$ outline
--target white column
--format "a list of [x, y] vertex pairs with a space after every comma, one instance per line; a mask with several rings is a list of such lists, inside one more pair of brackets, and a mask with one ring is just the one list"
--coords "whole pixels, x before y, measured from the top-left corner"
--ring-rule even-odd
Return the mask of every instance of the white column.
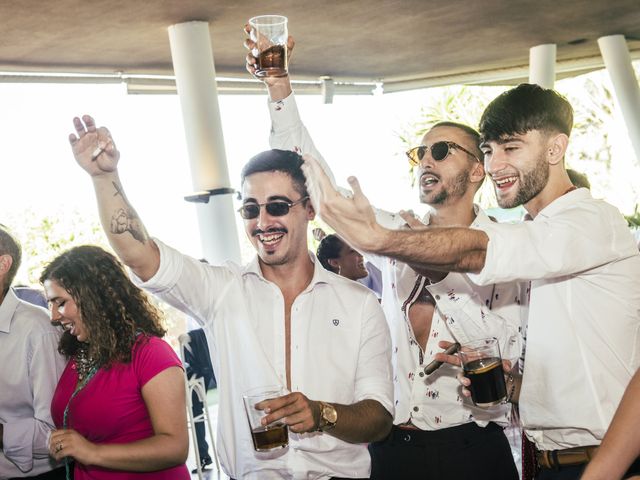
[[640, 163], [640, 88], [632, 64], [627, 44], [623, 35], [612, 35], [599, 38], [598, 43], [607, 70], [610, 76], [617, 102], [627, 127], [627, 131], [636, 154], [636, 159]]
[[[196, 192], [228, 188], [230, 186], [217, 92], [216, 77], [208, 23], [204, 22], [188, 22], [171, 26], [168, 29], [177, 90], [181, 105], [193, 186]], [[240, 261], [240, 251], [233, 208], [232, 193], [222, 193], [203, 197], [209, 199], [208, 203], [196, 203], [202, 247], [205, 258], [212, 263], [218, 264], [228, 260]]]
[[556, 54], [557, 49], [555, 44], [544, 44], [530, 48], [529, 67], [529, 83], [539, 85], [545, 88], [554, 88], [555, 78]]

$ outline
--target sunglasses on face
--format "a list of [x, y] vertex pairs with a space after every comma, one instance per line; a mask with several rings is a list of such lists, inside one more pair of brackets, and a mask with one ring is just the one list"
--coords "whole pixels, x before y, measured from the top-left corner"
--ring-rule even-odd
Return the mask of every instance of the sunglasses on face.
[[309, 196], [305, 196], [294, 202], [289, 202], [282, 200], [277, 200], [259, 204], [260, 203], [247, 203], [238, 209], [238, 211], [243, 219], [248, 220], [257, 218], [260, 213], [260, 208], [264, 207], [267, 212], [270, 216], [278, 217], [287, 215], [292, 207], [303, 202], [309, 198]]
[[480, 161], [476, 155], [458, 144], [450, 141], [439, 141], [430, 146], [422, 145], [412, 148], [406, 152], [409, 162], [413, 166], [417, 166], [429, 150], [434, 161], [442, 161], [451, 153], [451, 149], [458, 149], [470, 155], [478, 161]]

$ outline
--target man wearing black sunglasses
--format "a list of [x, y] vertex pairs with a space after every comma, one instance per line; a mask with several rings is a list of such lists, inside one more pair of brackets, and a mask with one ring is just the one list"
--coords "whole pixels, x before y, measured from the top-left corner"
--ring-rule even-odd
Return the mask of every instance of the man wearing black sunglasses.
[[[367, 255], [367, 260], [381, 270], [383, 280], [382, 303], [393, 338], [395, 396], [396, 410], [392, 432], [385, 440], [372, 443], [369, 447], [372, 459], [371, 479], [436, 479], [445, 478], [464, 480], [470, 478], [517, 479], [517, 471], [503, 427], [509, 424], [509, 407], [476, 408], [470, 401], [462, 401], [456, 376], [461, 369], [446, 365], [430, 376], [425, 375], [425, 368], [439, 351], [438, 341], [462, 342], [494, 335], [500, 338], [504, 357], [514, 361], [519, 357], [521, 344], [519, 330], [524, 312], [519, 303], [526, 303], [526, 291], [520, 284], [512, 283], [478, 287], [461, 274], [444, 275], [439, 272], [422, 270], [417, 273], [409, 264], [393, 261], [378, 255]], [[424, 135], [420, 145], [409, 150], [406, 155], [417, 173], [420, 201], [432, 208], [421, 222], [410, 216], [406, 217], [413, 228], [424, 228], [424, 224], [441, 226], [452, 225], [471, 225], [477, 227], [491, 220], [472, 202], [485, 177], [477, 132], [468, 126], [453, 122], [439, 122]], [[331, 175], [329, 167], [315, 147], [299, 116], [288, 77], [264, 80], [270, 94], [271, 146], [309, 153], [318, 158], [327, 174]], [[253, 73], [255, 59], [249, 53], [246, 68]]]
[[[478, 285], [515, 280], [531, 281], [531, 298], [527, 326], [527, 341], [523, 375], [517, 376], [512, 401], [519, 402], [522, 424], [527, 436], [535, 445], [534, 455], [540, 470], [535, 474], [538, 480], [577, 479], [603, 438], [626, 386], [640, 365], [640, 257], [624, 219], [617, 209], [603, 201], [592, 198], [588, 189], [573, 186], [565, 169], [564, 158], [573, 124], [573, 110], [568, 101], [552, 90], [529, 84], [523, 84], [500, 95], [489, 104], [480, 121], [484, 159], [500, 205], [507, 208], [523, 204], [533, 220], [517, 224], [488, 224], [479, 229], [457, 228], [431, 228], [416, 232], [389, 231], [378, 224], [355, 178], [349, 179], [355, 194], [352, 199], [343, 198], [335, 189], [318, 162], [310, 158], [307, 172], [317, 189], [323, 219], [351, 244], [362, 250], [382, 254], [432, 270], [466, 272]], [[625, 473], [624, 478], [640, 474], [640, 459]], [[441, 360], [457, 363], [457, 358], [441, 356]]]
[[[315, 213], [308, 199], [300, 154], [275, 149], [256, 155], [242, 168], [242, 206], [239, 210], [247, 234], [258, 255], [245, 267], [230, 263], [220, 266], [203, 264], [150, 237], [123, 192], [117, 169], [119, 154], [107, 129], [97, 128], [91, 116], [73, 119], [76, 132], [70, 138], [76, 161], [92, 176], [105, 233], [118, 256], [131, 268], [141, 286], [190, 315], [204, 326], [218, 382], [220, 401], [218, 428], [221, 465], [231, 478], [366, 478], [370, 464], [366, 443], [386, 437], [392, 423], [393, 393], [389, 331], [375, 295], [363, 286], [325, 270], [307, 249], [307, 228]], [[265, 453], [255, 452], [241, 396], [259, 387], [285, 387], [291, 393], [261, 402], [264, 426], [287, 424], [290, 444], [286, 449]]]

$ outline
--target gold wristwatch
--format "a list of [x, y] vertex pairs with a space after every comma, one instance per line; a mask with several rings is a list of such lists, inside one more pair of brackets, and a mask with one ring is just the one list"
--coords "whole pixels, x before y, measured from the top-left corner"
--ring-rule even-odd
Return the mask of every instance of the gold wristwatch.
[[320, 409], [320, 419], [317, 431], [324, 432], [330, 430], [335, 427], [337, 420], [337, 412], [334, 406], [330, 404], [325, 402], [319, 401]]

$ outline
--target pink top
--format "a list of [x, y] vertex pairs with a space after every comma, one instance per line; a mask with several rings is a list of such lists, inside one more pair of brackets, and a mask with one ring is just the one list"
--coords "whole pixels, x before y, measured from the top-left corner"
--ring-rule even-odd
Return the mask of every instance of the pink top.
[[[108, 369], [100, 369], [80, 392], [72, 400], [69, 408], [67, 428], [73, 428], [90, 441], [99, 444], [129, 443], [153, 436], [153, 430], [149, 415], [141, 393], [142, 387], [156, 375], [168, 368], [182, 365], [176, 354], [166, 342], [156, 337], [145, 337], [141, 335], [133, 348], [132, 360], [129, 364], [117, 363]], [[94, 479], [99, 480], [130, 480], [136, 479], [172, 480], [189, 479], [190, 475], [184, 464], [160, 471], [140, 473], [136, 472], [117, 471], [95, 466], [87, 466], [76, 463], [74, 473], [74, 480]], [[59, 381], [52, 400], [52, 416], [55, 426], [62, 429], [64, 410], [77, 384], [76, 364], [72, 358], [67, 365]]]

